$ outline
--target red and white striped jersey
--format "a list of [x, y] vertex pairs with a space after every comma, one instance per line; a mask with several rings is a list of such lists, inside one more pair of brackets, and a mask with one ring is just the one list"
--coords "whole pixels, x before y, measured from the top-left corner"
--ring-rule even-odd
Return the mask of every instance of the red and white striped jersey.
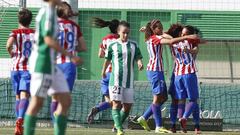
[[[106, 55], [107, 49], [111, 43], [115, 42], [118, 38], [119, 36], [116, 34], [109, 34], [102, 39], [102, 43], [100, 44], [100, 48], [102, 48], [102, 51], [103, 49]], [[112, 72], [112, 68], [111, 64], [107, 67], [106, 72]]]
[[[60, 19], [58, 21], [58, 39], [60, 46], [66, 50], [67, 51], [73, 54], [73, 55], [77, 55], [77, 53], [75, 49], [78, 44], [78, 40], [82, 35], [81, 30], [80, 32], [80, 27], [74, 22], [70, 20]], [[62, 64], [67, 62], [71, 62], [70, 58], [67, 56], [65, 56], [60, 53], [57, 54], [57, 59], [56, 63], [58, 64]]]
[[[163, 67], [162, 54], [163, 47], [162, 46], [160, 43], [160, 42], [162, 38], [161, 36], [154, 35], [152, 36], [151, 36], [149, 40], [146, 41], [148, 53], [149, 53], [149, 61], [147, 65], [147, 70], [150, 71], [163, 71]], [[155, 44], [156, 42], [159, 44]], [[154, 40], [154, 43], [153, 42]]]
[[188, 40], [184, 40], [184, 41], [177, 43], [173, 45], [173, 54], [175, 57], [175, 69], [174, 71], [176, 76], [179, 75], [183, 75], [187, 74], [194, 73], [197, 71], [195, 60], [193, 57], [194, 56], [190, 53], [186, 53], [183, 51], [186, 46], [188, 49], [192, 49], [196, 46], [192, 41]]
[[13, 37], [15, 40], [13, 44], [12, 57], [12, 70], [14, 71], [18, 71], [29, 70], [29, 66], [28, 61], [30, 54], [31, 54], [32, 46], [35, 42], [34, 39], [34, 30], [29, 28], [23, 28], [21, 29], [16, 29], [11, 31], [10, 37]]

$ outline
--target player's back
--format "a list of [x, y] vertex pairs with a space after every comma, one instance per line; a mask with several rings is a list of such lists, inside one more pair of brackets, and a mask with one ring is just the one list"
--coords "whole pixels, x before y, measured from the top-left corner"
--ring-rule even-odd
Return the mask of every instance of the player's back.
[[31, 71], [34, 72], [51, 74], [54, 70], [55, 60], [56, 59], [55, 50], [51, 48], [47, 45], [45, 41], [45, 37], [48, 37], [54, 40], [57, 39], [57, 18], [56, 11], [54, 7], [48, 4], [42, 8], [40, 9], [36, 18], [36, 25], [35, 38], [36, 42], [33, 47], [32, 56], [31, 54], [30, 61]]
[[[60, 46], [66, 50], [74, 55], [76, 55], [76, 47], [78, 44], [78, 40], [82, 35], [81, 30], [80, 32], [80, 27], [74, 22], [70, 20], [63, 19], [59, 19], [58, 22], [58, 39]], [[58, 52], [57, 59], [57, 64], [62, 64], [66, 62], [70, 62], [70, 58], [63, 55], [59, 53]]]
[[[146, 41], [148, 53], [149, 53], [149, 62], [147, 66], [147, 70], [152, 71], [163, 71], [162, 53], [163, 48], [162, 45], [158, 45], [160, 44], [161, 37], [162, 38], [161, 36], [154, 35], [150, 37], [150, 39]], [[154, 42], [158, 41], [159, 43], [157, 44]]]
[[196, 72], [196, 66], [195, 61], [192, 54], [188, 52], [189, 53], [185, 52], [184, 53], [184, 48], [191, 49], [193, 49], [194, 46], [192, 42], [191, 44], [191, 41], [185, 40], [184, 41], [177, 43], [173, 45], [173, 53], [175, 57], [175, 75], [181, 75], [188, 74]]
[[15, 41], [13, 45], [12, 63], [13, 64], [12, 69], [14, 71], [25, 70], [29, 70], [28, 61], [28, 59], [31, 53], [32, 47], [35, 41], [34, 40], [34, 30], [29, 28], [20, 28], [22, 29], [18, 29], [12, 30], [12, 31], [10, 35], [12, 37], [16, 40], [13, 41]]

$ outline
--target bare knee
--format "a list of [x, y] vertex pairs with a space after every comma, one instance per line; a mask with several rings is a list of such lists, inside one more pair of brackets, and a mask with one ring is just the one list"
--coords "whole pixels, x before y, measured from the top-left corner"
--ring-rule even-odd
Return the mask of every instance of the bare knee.
[[115, 109], [119, 109], [123, 106], [121, 106], [121, 101], [112, 101], [112, 108]]
[[125, 112], [130, 112], [132, 105], [132, 103], [124, 103], [123, 106], [122, 110]]
[[63, 108], [69, 108], [71, 106], [71, 102], [72, 102], [70, 94], [63, 94], [65, 95], [61, 95], [61, 97], [58, 102], [62, 105]]
[[37, 114], [42, 107], [43, 105], [43, 101], [44, 99], [40, 97], [33, 96], [31, 99], [30, 103], [27, 110], [27, 114], [32, 115], [37, 115]]
[[28, 99], [29, 98], [30, 94], [25, 91], [21, 91], [20, 96], [21, 99], [25, 99], [23, 98]]

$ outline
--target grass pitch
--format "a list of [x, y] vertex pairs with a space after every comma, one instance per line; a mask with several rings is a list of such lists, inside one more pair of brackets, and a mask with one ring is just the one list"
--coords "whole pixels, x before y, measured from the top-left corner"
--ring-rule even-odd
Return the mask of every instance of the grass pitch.
[[[114, 133], [110, 130], [112, 129], [98, 128], [68, 128], [66, 134], [67, 135], [116, 135], [116, 133]], [[142, 130], [125, 130], [125, 134], [128, 135], [156, 135], [156, 133], [154, 133], [154, 131], [149, 132]], [[51, 128], [37, 128], [35, 132], [35, 135], [53, 135], [53, 129]], [[202, 132], [202, 135], [240, 135], [240, 132]], [[14, 133], [14, 128], [4, 128], [0, 127], [0, 135], [13, 135]], [[195, 133], [190, 131], [186, 134], [178, 133], [173, 135], [192, 135]]]

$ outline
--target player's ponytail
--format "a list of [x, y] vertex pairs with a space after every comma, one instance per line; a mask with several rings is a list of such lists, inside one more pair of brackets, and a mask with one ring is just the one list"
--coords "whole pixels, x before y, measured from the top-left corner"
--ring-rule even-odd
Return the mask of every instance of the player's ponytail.
[[110, 21], [106, 21], [100, 18], [95, 17], [95, 18], [92, 19], [92, 23], [94, 27], [100, 28], [109, 27], [109, 28], [111, 32], [111, 33], [116, 34], [117, 33], [117, 29], [119, 25], [119, 21], [120, 20], [114, 19]]
[[153, 32], [151, 28], [151, 22], [150, 22], [148, 23], [147, 23], [145, 31], [145, 41], [147, 41], [153, 34]]

